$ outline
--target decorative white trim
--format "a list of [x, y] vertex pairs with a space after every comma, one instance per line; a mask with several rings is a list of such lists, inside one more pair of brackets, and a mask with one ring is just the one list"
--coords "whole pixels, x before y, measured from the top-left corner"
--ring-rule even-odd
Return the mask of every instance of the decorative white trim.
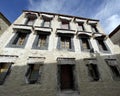
[[55, 17], [53, 15], [45, 14], [41, 14], [43, 17], [51, 18]]
[[88, 20], [78, 19], [76, 17], [75, 22], [82, 23], [84, 23]]
[[35, 32], [36, 31], [40, 31], [49, 32], [51, 33], [52, 29], [50, 28], [39, 27], [38, 29], [38, 27], [34, 27]]
[[93, 36], [94, 38], [99, 37], [103, 37], [101, 36], [106, 37], [106, 35], [104, 34], [98, 33], [94, 33]]
[[76, 32], [72, 30], [63, 30], [57, 29], [57, 33], [65, 33], [72, 34], [76, 34]]
[[44, 64], [45, 57], [29, 57], [27, 60], [29, 61], [26, 63], [31, 64]]
[[65, 20], [71, 21], [73, 19], [69, 17], [59, 16], [60, 19]]
[[97, 24], [98, 22], [99, 21], [94, 21], [88, 20], [88, 24]]
[[85, 32], [79, 31], [78, 31], [77, 35], [86, 34], [84, 35], [92, 36], [92, 33]]
[[13, 29], [17, 29], [15, 30], [19, 29], [32, 30], [32, 26], [23, 26], [19, 25], [15, 25], [14, 24]]
[[11, 63], [15, 62], [17, 58], [17, 56], [8, 56], [10, 55], [6, 56], [2, 55], [4, 56], [0, 56], [0, 63], [7, 63], [5, 62]]

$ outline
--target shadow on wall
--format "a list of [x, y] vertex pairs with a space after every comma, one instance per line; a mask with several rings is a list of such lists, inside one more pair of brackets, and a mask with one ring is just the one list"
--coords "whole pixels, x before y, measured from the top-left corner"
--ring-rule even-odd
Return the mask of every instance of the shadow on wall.
[[[90, 95], [89, 96], [94, 96], [98, 94], [99, 94], [102, 96], [114, 96], [119, 96], [120, 92], [120, 81], [115, 81], [110, 77], [112, 76], [110, 70], [107, 63], [106, 64], [105, 59], [117, 59], [118, 64], [120, 67], [120, 54], [118, 54], [110, 56], [106, 55], [107, 56], [101, 56], [98, 54], [96, 54], [96, 57], [95, 57], [97, 61], [96, 64], [98, 68], [97, 70], [93, 68], [92, 70], [88, 68], [87, 64], [90, 63], [96, 63], [93, 61], [89, 61], [94, 59], [86, 60], [89, 58], [74, 61], [76, 62], [74, 63], [76, 64], [67, 64], [67, 62], [62, 65], [63, 64], [58, 64], [54, 62], [55, 63], [44, 64], [40, 66], [35, 67], [37, 66], [32, 67], [26, 64], [26, 66], [22, 66], [12, 65], [10, 74], [7, 76], [3, 85], [0, 85], [0, 90], [1, 96], [8, 96], [6, 95], [13, 96], [34, 96], [32, 95], [39, 96], [56, 96], [57, 92], [68, 88], [69, 89], [70, 88], [73, 90], [80, 92], [81, 96], [87, 96], [89, 93]], [[65, 80], [67, 80], [70, 82], [66, 84], [64, 84]], [[32, 80], [35, 82], [30, 83], [28, 79]], [[90, 78], [98, 78], [100, 79], [95, 80]], [[36, 78], [36, 76], [40, 78], [37, 78], [37, 83], [35, 80]], [[38, 67], [40, 67], [39, 71], [38, 70]], [[39, 74], [36, 75], [37, 71]], [[66, 65], [71, 65], [69, 66], [64, 66]], [[34, 70], [34, 72], [30, 71], [33, 70]], [[98, 76], [97, 74], [99, 74], [99, 77]], [[90, 68], [92, 68], [91, 65]], [[32, 68], [31, 69], [31, 70], [28, 69]], [[69, 77], [69, 81], [68, 79]], [[103, 91], [104, 89], [104, 93]]]

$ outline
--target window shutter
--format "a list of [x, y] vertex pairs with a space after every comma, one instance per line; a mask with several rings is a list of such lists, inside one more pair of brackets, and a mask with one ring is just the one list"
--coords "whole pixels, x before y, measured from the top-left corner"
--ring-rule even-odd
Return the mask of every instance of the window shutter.
[[4, 64], [2, 65], [1, 63], [0, 67], [1, 65], [0, 72], [0, 85], [3, 84], [6, 77], [10, 69], [11, 64]]
[[39, 41], [38, 42], [39, 38], [39, 35], [36, 35], [35, 39], [33, 43], [32, 48], [37, 48]]
[[74, 46], [74, 42], [72, 36], [71, 39], [71, 46], [70, 44], [72, 51], [75, 51]]
[[61, 42], [61, 38], [62, 37], [58, 36], [57, 48], [57, 49], [61, 49], [61, 45], [60, 47]]
[[49, 36], [48, 34], [45, 42], [46, 42], [45, 46], [46, 44], [46, 48], [44, 49], [48, 49], [49, 40]]

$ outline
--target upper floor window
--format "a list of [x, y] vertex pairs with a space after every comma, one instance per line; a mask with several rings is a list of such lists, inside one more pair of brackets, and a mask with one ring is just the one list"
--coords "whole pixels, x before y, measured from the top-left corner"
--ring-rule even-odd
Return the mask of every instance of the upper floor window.
[[58, 46], [57, 44], [58, 49], [62, 49], [71, 51], [75, 51], [74, 50], [73, 37], [69, 36], [59, 35], [58, 40]]
[[50, 27], [51, 23], [51, 20], [49, 19], [43, 19], [43, 25], [41, 26], [46, 27]]
[[67, 21], [63, 20], [65, 21], [61, 21], [61, 28], [64, 29], [70, 29], [69, 21], [65, 20]]
[[109, 50], [107, 45], [103, 38], [96, 38], [98, 45], [100, 51], [103, 52], [108, 52]]
[[8, 45], [8, 46], [13, 47], [18, 47], [23, 48], [25, 45], [27, 41], [29, 34], [29, 32], [27, 31], [17, 31], [13, 37], [10, 41]]
[[91, 23], [91, 26], [92, 32], [97, 33], [95, 32], [99, 32], [96, 25], [92, 25]]
[[34, 84], [38, 82], [36, 81], [38, 81], [41, 74], [40, 73], [40, 69], [41, 65], [39, 64], [29, 64], [28, 67], [28, 69], [25, 75], [28, 83], [30, 84]]
[[27, 13], [26, 15], [27, 21], [26, 19], [25, 25], [33, 25], [37, 17], [36, 14]]
[[85, 23], [78, 23], [78, 31], [85, 31], [84, 25], [83, 24]]
[[89, 50], [93, 48], [92, 47], [90, 41], [90, 37], [83, 35], [80, 36], [80, 40], [81, 50], [84, 51], [91, 51]]
[[37, 34], [33, 44], [33, 48], [43, 50], [47, 50], [48, 49], [49, 35], [50, 34], [44, 34], [46, 33], [43, 34], [38, 32], [38, 34]]
[[7, 76], [8, 74], [9, 76], [11, 65], [10, 63], [0, 63], [0, 84], [1, 86], [4, 82]]

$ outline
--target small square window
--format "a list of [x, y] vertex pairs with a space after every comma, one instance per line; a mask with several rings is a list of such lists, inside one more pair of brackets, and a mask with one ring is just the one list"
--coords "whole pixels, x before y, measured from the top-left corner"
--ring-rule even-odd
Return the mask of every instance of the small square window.
[[26, 76], [27, 81], [29, 84], [33, 84], [37, 83], [38, 80], [40, 76], [40, 69], [41, 65], [39, 64], [29, 64], [28, 67], [28, 69], [25, 76]]
[[51, 20], [49, 19], [43, 19], [43, 23], [42, 27], [50, 27], [51, 23]]
[[78, 23], [78, 31], [84, 31], [85, 29], [83, 23]]
[[91, 25], [92, 32], [94, 32], [94, 33], [98, 32], [98, 30], [96, 26], [97, 25]]
[[61, 28], [64, 29], [70, 29], [70, 26], [68, 21], [61, 21]]
[[4, 82], [7, 76], [10, 72], [11, 64], [7, 63], [0, 63], [0, 84], [1, 86]]
[[26, 15], [27, 21], [26, 19], [25, 25], [33, 25], [35, 21], [37, 18], [36, 14], [27, 13]]

